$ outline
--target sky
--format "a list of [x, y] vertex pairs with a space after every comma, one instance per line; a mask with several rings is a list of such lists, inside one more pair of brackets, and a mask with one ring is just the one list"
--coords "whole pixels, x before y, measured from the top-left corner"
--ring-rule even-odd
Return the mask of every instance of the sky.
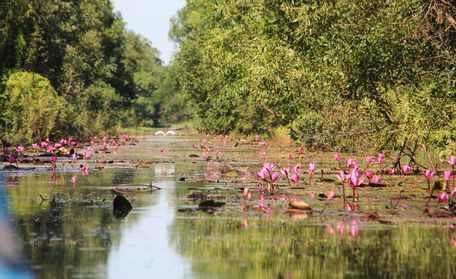
[[174, 43], [169, 40], [168, 34], [171, 18], [176, 15], [177, 11], [184, 6], [186, 0], [113, 0], [114, 6], [114, 10], [120, 12], [127, 25], [127, 28], [143, 36], [152, 42], [152, 46], [158, 49], [165, 64], [169, 62], [175, 49]]

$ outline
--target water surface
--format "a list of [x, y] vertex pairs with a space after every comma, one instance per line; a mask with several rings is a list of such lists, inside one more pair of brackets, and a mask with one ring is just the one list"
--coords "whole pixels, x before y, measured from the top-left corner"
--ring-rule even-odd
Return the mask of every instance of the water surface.
[[[367, 278], [453, 278], [456, 273], [455, 256], [456, 235], [453, 218], [434, 218], [425, 213], [425, 209], [442, 210], [443, 205], [425, 199], [426, 193], [425, 185], [420, 177], [408, 177], [401, 186], [360, 189], [361, 199], [355, 212], [345, 210], [341, 197], [330, 201], [317, 197], [333, 189], [340, 197], [341, 186], [329, 181], [315, 180], [311, 186], [305, 180], [296, 188], [283, 186], [272, 196], [257, 190], [259, 183], [251, 173], [266, 159], [284, 165], [300, 160], [304, 163], [312, 160], [317, 162], [317, 168], [332, 169], [333, 163], [329, 160], [330, 154], [307, 154], [288, 163], [286, 156], [288, 146], [269, 148], [267, 158], [262, 158], [259, 146], [226, 144], [216, 138], [175, 137], [143, 137], [138, 144], [122, 146], [117, 154], [100, 152], [87, 164], [92, 167], [88, 176], [82, 176], [77, 169], [66, 166], [55, 173], [26, 169], [19, 171], [4, 171], [4, 179], [10, 212], [16, 216], [18, 234], [26, 255], [28, 265], [38, 278]], [[116, 218], [113, 213], [114, 187], [120, 185], [146, 185], [150, 183], [162, 189], [151, 192], [136, 192], [123, 194], [134, 208], [123, 218]], [[305, 200], [315, 209], [311, 214], [287, 214], [288, 199], [295, 197]], [[226, 203], [224, 207], [201, 211], [197, 206], [202, 200], [212, 198]], [[245, 185], [252, 189], [252, 200], [242, 200], [242, 189]], [[401, 178], [393, 176], [384, 178], [392, 185]], [[114, 159], [114, 165], [101, 165], [100, 161]], [[191, 147], [202, 140], [205, 147]], [[160, 145], [165, 147], [165, 153], [158, 152]], [[215, 149], [221, 149], [221, 154], [215, 155]], [[241, 173], [228, 169], [227, 164]], [[326, 174], [326, 179], [334, 175]], [[219, 155], [221, 162], [215, 160]]]

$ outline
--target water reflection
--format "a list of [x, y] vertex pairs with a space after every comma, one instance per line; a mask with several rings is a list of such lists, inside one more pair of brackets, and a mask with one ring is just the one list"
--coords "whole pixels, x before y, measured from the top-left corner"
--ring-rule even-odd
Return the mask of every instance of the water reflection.
[[108, 278], [114, 278], [189, 278], [191, 273], [190, 264], [185, 258], [181, 256], [171, 247], [167, 240], [169, 236], [169, 227], [172, 223], [174, 219], [176, 209], [169, 202], [173, 196], [174, 182], [170, 181], [167, 181], [154, 184], [164, 189], [157, 192], [158, 200], [156, 204], [148, 208], [144, 208], [141, 214], [142, 218], [135, 224], [126, 224], [122, 231], [122, 240], [119, 244], [110, 254], [108, 261]]
[[193, 269], [197, 278], [371, 278], [454, 278], [456, 268], [452, 261], [456, 255], [455, 250], [449, 243], [448, 229], [439, 227], [408, 226], [387, 228], [375, 228], [368, 224], [364, 226], [355, 220], [343, 223], [334, 221], [338, 225], [319, 226], [309, 219], [297, 222], [284, 222], [265, 219], [261, 216], [254, 216], [238, 218], [231, 216], [212, 218], [199, 214], [179, 213], [173, 225], [173, 240], [179, 252], [192, 260]]

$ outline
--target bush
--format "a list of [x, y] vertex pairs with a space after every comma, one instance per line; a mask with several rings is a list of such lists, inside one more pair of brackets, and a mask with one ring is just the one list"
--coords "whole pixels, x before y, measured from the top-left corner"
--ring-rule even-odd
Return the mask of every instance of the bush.
[[48, 79], [36, 73], [24, 72], [16, 72], [7, 77], [4, 87], [4, 101], [2, 111], [2, 115], [3, 123], [1, 132], [10, 140], [16, 143], [29, 144], [36, 139], [40, 140], [50, 136], [57, 132], [55, 128], [57, 123], [60, 119], [65, 117], [64, 102], [62, 98], [58, 96]]

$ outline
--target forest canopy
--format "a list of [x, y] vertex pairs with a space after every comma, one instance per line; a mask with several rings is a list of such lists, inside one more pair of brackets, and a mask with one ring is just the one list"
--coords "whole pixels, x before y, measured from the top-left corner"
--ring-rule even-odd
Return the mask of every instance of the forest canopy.
[[388, 0], [382, 1], [360, 0], [299, 1], [293, 0], [257, 0], [247, 1], [189, 0], [174, 20], [170, 33], [181, 49], [174, 60], [181, 87], [195, 105], [200, 120], [200, 130], [211, 133], [228, 133], [235, 131], [245, 134], [270, 133], [277, 127], [286, 126], [292, 138], [310, 147], [323, 149], [354, 150], [362, 146], [377, 149], [396, 148], [407, 154], [413, 153], [419, 147], [445, 149], [451, 151], [456, 150], [456, 92], [455, 88], [456, 6], [450, 1], [424, 0]]
[[167, 88], [174, 88], [177, 84], [169, 84], [174, 79], [168, 76], [168, 67], [163, 66], [157, 49], [145, 38], [127, 29], [121, 15], [114, 12], [111, 0], [5, 0], [0, 3], [0, 131], [4, 137], [24, 144], [49, 137], [71, 136], [80, 137], [108, 133], [119, 126], [155, 126], [164, 125], [160, 121], [161, 105], [169, 106], [166, 101], [175, 99]]

